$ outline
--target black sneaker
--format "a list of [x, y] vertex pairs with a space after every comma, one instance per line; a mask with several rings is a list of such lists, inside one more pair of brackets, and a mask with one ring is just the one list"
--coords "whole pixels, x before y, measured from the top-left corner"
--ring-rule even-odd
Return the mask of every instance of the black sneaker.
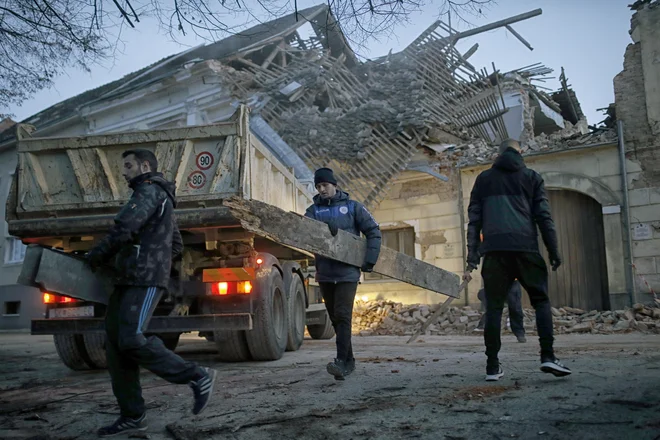
[[195, 415], [200, 414], [207, 406], [211, 398], [217, 374], [216, 370], [204, 367], [203, 368], [206, 374], [201, 378], [196, 381], [193, 381], [189, 384], [193, 391], [194, 395], [194, 406], [192, 412]]
[[355, 360], [356, 359], [352, 358], [347, 361], [346, 362], [346, 371], [345, 375], [347, 376], [354, 372], [355, 368]]
[[121, 434], [129, 434], [147, 430], [148, 426], [146, 423], [146, 413], [139, 418], [135, 419], [121, 416], [111, 425], [100, 428], [97, 432], [99, 437], [112, 437]]
[[516, 335], [517, 341], [520, 343], [526, 343], [527, 341], [525, 336], [523, 335]]
[[333, 362], [327, 364], [326, 369], [328, 373], [334, 376], [335, 380], [344, 380], [346, 375], [351, 373], [347, 373], [347, 368], [345, 360], [335, 359]]
[[487, 366], [487, 372], [485, 380], [488, 381], [497, 381], [504, 376], [503, 370], [500, 365], [496, 365], [498, 366]]
[[547, 358], [542, 360], [541, 371], [545, 373], [550, 373], [557, 377], [561, 377], [569, 375], [572, 373], [571, 370], [566, 367], [556, 358]]

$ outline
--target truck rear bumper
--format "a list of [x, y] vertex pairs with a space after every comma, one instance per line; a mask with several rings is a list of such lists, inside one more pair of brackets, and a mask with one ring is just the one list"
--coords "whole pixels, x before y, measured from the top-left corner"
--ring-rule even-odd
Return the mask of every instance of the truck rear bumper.
[[[186, 316], [156, 316], [151, 318], [147, 331], [149, 333], [177, 333], [193, 331], [236, 330], [251, 330], [253, 326], [251, 313], [236, 313], [234, 314], [198, 315]], [[31, 326], [31, 334], [36, 335], [61, 334], [75, 334], [105, 331], [105, 325], [104, 318], [81, 318], [71, 319], [65, 318], [63, 319], [41, 319], [33, 320]]]

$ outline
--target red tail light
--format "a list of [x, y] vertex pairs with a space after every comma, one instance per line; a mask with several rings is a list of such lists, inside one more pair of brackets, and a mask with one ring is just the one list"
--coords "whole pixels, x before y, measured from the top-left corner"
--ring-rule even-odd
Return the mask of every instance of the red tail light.
[[213, 283], [211, 287], [212, 293], [212, 294], [217, 295], [227, 295], [228, 291], [229, 283], [225, 282], [222, 282], [218, 283]]
[[232, 294], [250, 294], [253, 288], [253, 287], [250, 281], [243, 281], [239, 282], [220, 282], [211, 284], [211, 293], [214, 295], [218, 295], [222, 296]]
[[67, 303], [71, 303], [78, 302], [78, 300], [70, 297], [48, 293], [44, 293], [43, 296], [43, 300], [44, 304]]

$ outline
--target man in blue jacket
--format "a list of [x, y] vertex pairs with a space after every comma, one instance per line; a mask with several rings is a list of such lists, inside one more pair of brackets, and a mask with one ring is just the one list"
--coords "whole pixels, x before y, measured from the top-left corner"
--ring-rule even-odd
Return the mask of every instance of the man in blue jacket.
[[[505, 140], [500, 147], [500, 154], [492, 167], [478, 175], [472, 190], [468, 210], [469, 221], [467, 234], [468, 248], [467, 268], [463, 279], [471, 279], [470, 272], [478, 266], [480, 255], [484, 255], [482, 269], [487, 307], [484, 335], [487, 359], [487, 381], [499, 380], [504, 374], [497, 357], [501, 346], [500, 334], [501, 319], [504, 303], [516, 277], [528, 293], [536, 314], [536, 322], [541, 350], [541, 371], [558, 376], [564, 376], [572, 373], [553, 354], [553, 326], [550, 301], [548, 295], [548, 272], [545, 260], [538, 250], [537, 225], [549, 254], [553, 270], [557, 269], [561, 263], [556, 232], [542, 178], [538, 173], [526, 167], [522, 157], [519, 143], [514, 140]], [[479, 237], [483, 231], [483, 243]]]
[[[330, 318], [336, 333], [337, 358], [327, 365], [327, 371], [338, 380], [342, 380], [355, 369], [355, 362], [351, 340], [351, 327], [353, 305], [360, 276], [360, 268], [316, 255], [316, 277]], [[371, 272], [378, 259], [381, 243], [381, 234], [378, 223], [361, 203], [350, 199], [347, 193], [337, 189], [337, 182], [331, 168], [320, 168], [315, 173], [315, 185], [319, 194], [314, 197], [314, 204], [307, 209], [306, 216], [327, 224], [334, 237], [340, 229], [356, 235], [364, 234], [367, 239], [367, 251], [364, 262], [361, 268], [362, 272]]]

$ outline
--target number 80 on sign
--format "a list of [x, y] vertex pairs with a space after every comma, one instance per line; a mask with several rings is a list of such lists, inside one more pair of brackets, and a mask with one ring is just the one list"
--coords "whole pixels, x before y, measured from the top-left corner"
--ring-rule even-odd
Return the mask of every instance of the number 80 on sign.
[[206, 177], [202, 172], [198, 171], [195, 171], [189, 175], [187, 181], [188, 179], [188, 184], [191, 188], [196, 189], [202, 188], [205, 185], [206, 181]]

